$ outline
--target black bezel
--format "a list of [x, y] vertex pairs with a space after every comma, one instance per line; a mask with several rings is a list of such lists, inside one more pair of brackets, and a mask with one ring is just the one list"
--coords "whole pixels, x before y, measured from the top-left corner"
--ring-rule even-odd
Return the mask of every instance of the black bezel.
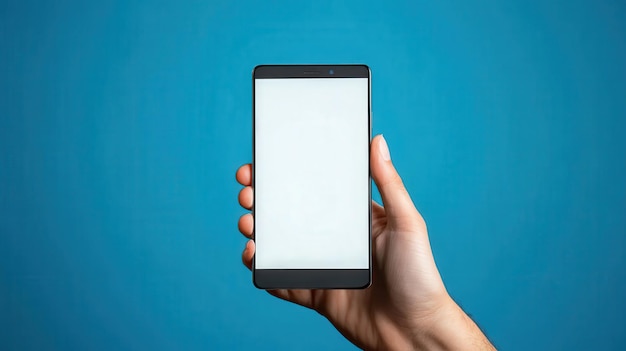
[[[253, 75], [253, 79], [265, 79], [288, 78], [370, 78], [370, 71], [368, 66], [364, 65], [259, 65], [254, 68]], [[331, 69], [333, 73], [331, 74]]]
[[[256, 287], [262, 289], [362, 289], [370, 286], [372, 279], [371, 204], [371, 179], [368, 183], [369, 201], [369, 231], [368, 235], [369, 251], [369, 269], [256, 269], [254, 256], [252, 264], [253, 282]], [[260, 65], [255, 67], [253, 71], [253, 101], [252, 105], [253, 115], [253, 140], [252, 145], [253, 149], [252, 166], [252, 186], [255, 190], [255, 79], [298, 78], [368, 78], [368, 131], [369, 135], [367, 148], [368, 152], [368, 171], [370, 167], [371, 119], [371, 79], [370, 70], [367, 65], [359, 64], [357, 65]], [[254, 217], [254, 208], [256, 201], [253, 201], [252, 213]], [[255, 228], [251, 237], [255, 238]]]

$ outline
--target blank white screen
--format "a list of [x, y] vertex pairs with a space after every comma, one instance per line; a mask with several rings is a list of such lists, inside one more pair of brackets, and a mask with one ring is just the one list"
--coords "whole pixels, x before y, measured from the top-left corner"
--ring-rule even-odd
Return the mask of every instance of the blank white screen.
[[290, 78], [286, 79], [255, 79], [255, 217], [256, 269], [369, 269], [369, 137], [369, 83], [367, 78]]

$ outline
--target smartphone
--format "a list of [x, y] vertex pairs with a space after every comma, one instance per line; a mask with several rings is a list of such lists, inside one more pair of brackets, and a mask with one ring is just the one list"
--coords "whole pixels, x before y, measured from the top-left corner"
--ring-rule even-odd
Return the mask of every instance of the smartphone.
[[253, 261], [253, 281], [255, 286], [262, 289], [276, 289], [280, 288], [303, 289], [307, 288], [330, 289], [366, 288], [370, 285], [372, 274], [371, 243], [371, 190], [370, 167], [371, 117], [370, 68], [365, 65], [260, 65], [253, 69], [253, 203], [255, 254]]

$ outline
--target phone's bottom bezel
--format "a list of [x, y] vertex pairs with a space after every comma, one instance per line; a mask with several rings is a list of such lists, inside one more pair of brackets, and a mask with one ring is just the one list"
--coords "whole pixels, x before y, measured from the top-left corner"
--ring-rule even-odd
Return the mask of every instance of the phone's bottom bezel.
[[253, 282], [256, 287], [262, 289], [363, 289], [369, 287], [371, 283], [371, 269], [253, 269]]

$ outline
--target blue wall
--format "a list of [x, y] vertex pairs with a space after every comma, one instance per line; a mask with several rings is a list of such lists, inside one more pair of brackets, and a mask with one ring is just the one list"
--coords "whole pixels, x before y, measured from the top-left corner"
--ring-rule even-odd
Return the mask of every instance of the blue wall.
[[177, 1], [58, 2], [4, 1], [0, 5], [0, 350], [243, 349], [351, 349], [351, 345], [318, 314], [277, 300], [252, 286], [250, 274], [239, 262], [245, 239], [237, 233], [237, 218], [245, 212], [237, 205], [236, 167], [251, 160], [251, 69], [258, 63], [312, 63], [363, 62], [372, 66], [374, 132], [385, 134], [398, 168], [428, 223], [435, 255], [449, 291], [501, 349], [616, 349], [626, 344], [626, 5], [622, 1], [481, 1], [472, 2], [347, 2]]

